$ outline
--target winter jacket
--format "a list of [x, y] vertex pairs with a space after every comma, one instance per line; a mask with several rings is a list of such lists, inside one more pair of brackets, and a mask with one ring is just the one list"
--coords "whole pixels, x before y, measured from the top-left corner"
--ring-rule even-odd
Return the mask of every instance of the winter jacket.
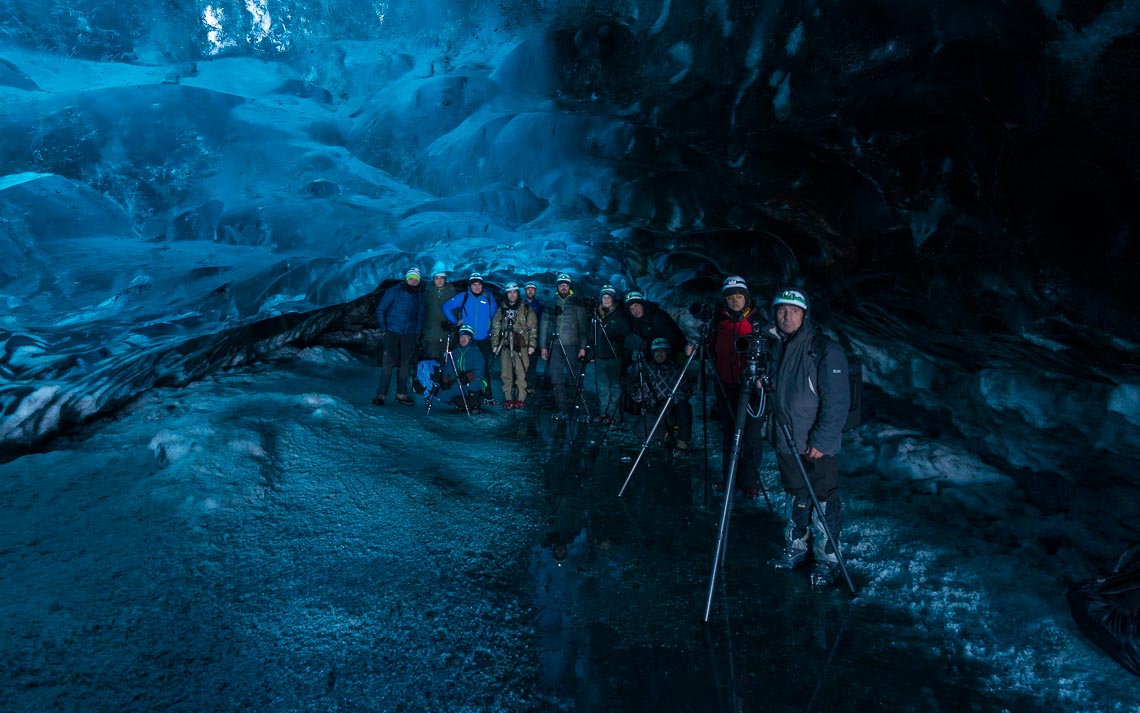
[[675, 356], [683, 350], [686, 344], [686, 340], [680, 328], [670, 315], [662, 310], [656, 302], [643, 301], [644, 313], [641, 318], [635, 318], [627, 312], [631, 335], [638, 338], [632, 340], [631, 347], [638, 342], [637, 347], [648, 357], [649, 350], [654, 339], [659, 338], [665, 338], [669, 340], [671, 348], [671, 355]]
[[540, 324], [541, 322], [544, 306], [541, 301], [537, 296], [534, 300], [523, 298], [534, 313]]
[[556, 295], [544, 311], [541, 322], [540, 339], [541, 348], [549, 348], [551, 333], [557, 333], [568, 354], [573, 358], [580, 349], [585, 348], [588, 341], [588, 313], [580, 300], [571, 289], [566, 298]]
[[[656, 408], [668, 397], [682, 372], [682, 367], [671, 359], [659, 364], [653, 359], [645, 360], [643, 372], [639, 366], [633, 367], [626, 379], [629, 389], [630, 398], [650, 409]], [[676, 393], [676, 401], [687, 401], [691, 392], [691, 383], [686, 379], [682, 379]]]
[[[483, 292], [477, 296], [469, 290], [456, 295], [443, 304], [441, 310], [445, 318], [453, 324], [461, 323], [470, 326], [474, 329], [474, 339], [483, 340], [489, 337], [491, 330], [491, 322], [497, 305], [493, 296], [484, 288]], [[458, 311], [458, 319], [454, 314]]]
[[465, 385], [470, 384], [473, 389], [483, 389], [482, 379], [485, 363], [484, 356], [474, 344], [469, 342], [467, 347], [456, 347], [449, 354], [444, 356], [444, 366], [441, 379], [443, 388], [451, 388], [450, 380], [455, 379], [457, 372], [461, 377], [461, 382]]
[[[772, 324], [764, 328], [774, 339], [768, 372], [773, 375], [773, 408], [776, 420], [774, 435], [777, 452], [790, 453], [782, 425], [789, 424], [797, 452], [805, 453], [809, 445], [828, 455], [837, 455], [840, 449], [843, 429], [848, 413], [850, 399], [847, 358], [840, 345], [833, 339], [814, 339], [817, 332], [808, 314], [804, 316], [803, 326], [794, 334], [787, 338]], [[817, 342], [823, 345], [822, 354], [814, 354], [814, 346]]]
[[429, 284], [426, 288], [424, 296], [426, 317], [423, 334], [425, 340], [442, 339], [451, 330], [450, 321], [442, 317], [442, 305], [456, 295], [456, 289], [452, 284], [446, 284], [441, 288], [436, 288], [434, 284]]
[[424, 316], [424, 298], [419, 288], [409, 288], [406, 282], [389, 288], [385, 291], [375, 312], [376, 319], [381, 331], [403, 335], [420, 334], [423, 328]]
[[537, 348], [538, 340], [538, 323], [536, 317], [524, 299], [514, 303], [505, 302], [497, 309], [493, 318], [491, 331], [492, 349], [497, 351], [501, 347], [506, 350], [525, 353], [528, 347]]
[[623, 344], [630, 333], [629, 319], [619, 304], [615, 302], [614, 306], [609, 312], [599, 305], [589, 327], [589, 343], [595, 358], [606, 360], [623, 357]]
[[[763, 338], [763, 317], [753, 305], [748, 305], [740, 313], [733, 313], [722, 305], [717, 311], [712, 324], [708, 338], [708, 345], [717, 375], [722, 383], [734, 385], [740, 384], [748, 355], [737, 350], [737, 340], [754, 334], [759, 338]], [[769, 345], [761, 345], [766, 356]]]

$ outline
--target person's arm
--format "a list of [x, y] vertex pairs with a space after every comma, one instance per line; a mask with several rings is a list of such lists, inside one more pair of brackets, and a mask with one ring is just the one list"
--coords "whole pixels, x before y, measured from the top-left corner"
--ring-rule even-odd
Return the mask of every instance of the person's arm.
[[383, 295], [376, 309], [375, 314], [378, 326], [381, 332], [385, 332], [388, 330], [387, 315], [393, 300], [394, 293], [393, 288], [389, 288]]
[[808, 434], [809, 455], [820, 457], [809, 452], [814, 449], [822, 455], [835, 455], [839, 453], [842, 440], [842, 430], [846, 420], [850, 404], [850, 395], [848, 379], [848, 361], [840, 345], [834, 340], [829, 339], [822, 355], [817, 355], [817, 386], [820, 402], [816, 419]]
[[501, 311], [495, 311], [491, 320], [490, 334], [492, 351], [497, 353], [503, 338], [502, 332], [504, 319]]
[[443, 317], [452, 325], [457, 325], [457, 320], [453, 314], [454, 309], [458, 307], [462, 295], [457, 294], [442, 304], [441, 310]]

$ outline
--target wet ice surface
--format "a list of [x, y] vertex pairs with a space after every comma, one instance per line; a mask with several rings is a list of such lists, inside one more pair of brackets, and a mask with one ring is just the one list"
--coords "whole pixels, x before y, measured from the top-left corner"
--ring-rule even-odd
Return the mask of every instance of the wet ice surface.
[[[763, 563], [777, 552], [782, 520], [762, 505], [734, 509], [724, 580], [717, 585], [709, 627], [702, 623], [720, 503], [704, 496], [704, 461], [699, 453], [679, 462], [652, 445], [621, 498], [616, 495], [642, 442], [622, 427], [569, 430], [532, 411], [519, 415], [494, 408], [472, 419], [446, 408], [371, 407], [375, 368], [319, 350], [306, 360], [220, 374], [181, 390], [154, 390], [117, 417], [57, 444], [54, 450], [0, 465], [0, 636], [5, 710], [347, 710], [648, 711], [672, 710], [1133, 711], [1140, 685], [1079, 635], [1063, 600], [1068, 583], [1093, 574], [1084, 547], [1098, 536], [1095, 517], [1077, 505], [1065, 516], [1036, 511], [1013, 485], [990, 478], [933, 489], [869, 474], [845, 478], [846, 550], [858, 595], [812, 592], [803, 573], [773, 573]], [[568, 543], [569, 556], [559, 564], [547, 545], [555, 532]], [[777, 510], [783, 504], [774, 472], [765, 478]]]

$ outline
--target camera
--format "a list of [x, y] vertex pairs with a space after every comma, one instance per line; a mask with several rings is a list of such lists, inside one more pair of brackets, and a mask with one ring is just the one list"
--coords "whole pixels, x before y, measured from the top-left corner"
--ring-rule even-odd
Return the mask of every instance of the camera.
[[766, 338], [760, 333], [755, 332], [740, 337], [735, 340], [734, 345], [737, 353], [746, 355], [749, 360], [756, 360], [762, 363], [766, 362], [768, 353]]
[[713, 315], [715, 311], [711, 304], [700, 302], [690, 304], [689, 311], [692, 316], [700, 320], [705, 321], [709, 320]]

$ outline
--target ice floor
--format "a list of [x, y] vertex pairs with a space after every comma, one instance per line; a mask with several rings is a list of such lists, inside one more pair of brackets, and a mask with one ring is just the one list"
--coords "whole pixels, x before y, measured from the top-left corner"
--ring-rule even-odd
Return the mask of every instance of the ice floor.
[[[985, 711], [1137, 711], [1140, 683], [1079, 635], [1063, 599], [1068, 584], [1093, 574], [1084, 542], [1099, 535], [1091, 507], [1051, 516], [1026, 502], [1016, 485], [988, 478], [933, 489], [867, 472], [845, 478], [846, 552], [857, 593], [812, 592], [803, 573], [772, 573], [764, 564], [778, 549], [782, 518], [761, 504], [734, 508], [726, 570], [716, 588], [710, 625], [702, 623], [721, 501], [705, 497], [705, 461], [700, 452], [681, 461], [651, 446], [622, 498], [616, 496], [642, 443], [624, 427], [558, 428], [546, 415], [492, 410], [471, 418], [444, 407], [371, 406], [376, 369], [338, 353], [315, 350], [291, 361], [215, 375], [183, 390], [153, 390], [115, 417], [53, 444], [52, 450], [0, 464], [0, 670], [2, 711]], [[569, 543], [566, 560], [557, 561], [549, 544], [555, 535]], [[777, 512], [782, 506], [775, 474], [764, 474]]]

